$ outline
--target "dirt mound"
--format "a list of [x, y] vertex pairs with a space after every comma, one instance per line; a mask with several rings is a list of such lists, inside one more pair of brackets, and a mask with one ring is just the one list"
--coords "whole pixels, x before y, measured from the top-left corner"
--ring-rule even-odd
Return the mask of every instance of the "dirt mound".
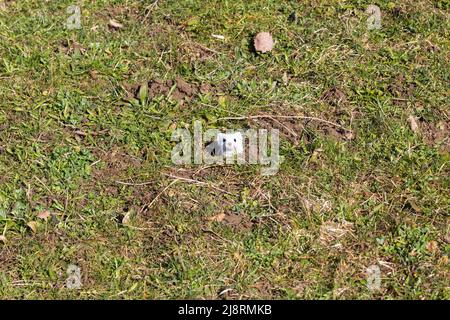
[[450, 121], [442, 121], [435, 123], [429, 123], [425, 121], [420, 121], [420, 129], [423, 133], [424, 139], [427, 144], [431, 146], [440, 146], [441, 150], [450, 151]]
[[155, 97], [161, 95], [167, 95], [171, 92], [171, 97], [176, 100], [179, 101], [190, 98], [199, 92], [198, 86], [194, 84], [190, 84], [180, 77], [178, 77], [174, 80], [170, 80], [164, 81], [157, 79], [149, 82], [149, 97]]
[[322, 94], [321, 100], [325, 101], [331, 105], [335, 106], [348, 103], [347, 102], [347, 97], [345, 93], [338, 87], [331, 87]]
[[[200, 94], [214, 94], [223, 90], [223, 86], [219, 85], [218, 87], [209, 83], [195, 84], [197, 83], [189, 83], [181, 77], [178, 77], [174, 80], [166, 80], [156, 79], [148, 82], [148, 96], [150, 99], [159, 97], [160, 96], [169, 96], [179, 102], [188, 101]], [[127, 92], [128, 98], [135, 98], [139, 99], [139, 93], [140, 85], [136, 84], [135, 85], [125, 84], [123, 86]]]

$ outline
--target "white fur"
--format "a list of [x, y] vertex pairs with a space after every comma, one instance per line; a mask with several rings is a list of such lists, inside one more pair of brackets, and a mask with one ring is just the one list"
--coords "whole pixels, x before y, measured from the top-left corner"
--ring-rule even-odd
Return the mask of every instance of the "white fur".
[[217, 135], [216, 142], [219, 150], [219, 154], [223, 154], [227, 157], [229, 157], [243, 153], [244, 149], [243, 142], [243, 136], [239, 131], [234, 133], [220, 133]]

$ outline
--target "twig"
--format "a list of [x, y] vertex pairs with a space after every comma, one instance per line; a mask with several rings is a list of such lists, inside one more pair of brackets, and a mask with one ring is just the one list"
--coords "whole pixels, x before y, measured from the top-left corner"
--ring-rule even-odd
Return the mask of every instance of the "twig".
[[270, 116], [270, 119], [282, 126], [284, 128], [295, 137], [298, 137], [298, 135], [290, 128], [285, 125], [281, 122], [276, 119], [272, 116]]
[[216, 54], [219, 55], [221, 55], [221, 53], [217, 51], [207, 47], [197, 42], [192, 41], [190, 42], [194, 44], [195, 45], [196, 45], [205, 50]]
[[115, 181], [115, 183], [129, 186], [142, 186], [152, 184], [155, 182], [153, 181], [144, 182], [138, 183], [132, 183], [121, 181]]
[[151, 13], [153, 8], [158, 6], [158, 0], [157, 0], [155, 1], [151, 4], [144, 9], [148, 10], [148, 12], [145, 16], [143, 20], [146, 20]]
[[253, 116], [231, 117], [227, 117], [219, 118], [215, 121], [226, 120], [237, 120], [254, 119], [267, 118], [294, 119], [300, 119], [316, 121], [326, 123], [333, 126], [340, 128], [348, 132], [352, 132], [352, 130], [346, 128], [336, 123], [330, 121], [315, 117], [305, 116], [299, 116], [291, 115], [293, 116], [269, 115], [255, 115], [257, 116]]
[[224, 192], [222, 193], [233, 194], [229, 192], [213, 185], [205, 182], [187, 178], [175, 176], [168, 174], [164, 174], [169, 177], [177, 180], [173, 180], [175, 181], [178, 180], [192, 183], [200, 185], [204, 185], [212, 188], [219, 191]]
[[208, 233], [212, 234], [221, 240], [229, 243], [233, 245], [235, 244], [233, 242], [229, 240], [224, 238], [215, 232], [209, 229], [206, 229], [202, 228], [201, 230], [206, 233]]
[[101, 162], [101, 159], [100, 159], [98, 160], [97, 160], [89, 165], [92, 167], [94, 166], [98, 163]]
[[149, 209], [164, 192], [170, 187], [174, 184], [179, 181], [179, 179], [175, 179], [169, 184], [158, 194], [156, 196], [147, 206], [147, 204], [142, 207], [139, 213], [142, 213], [145, 209]]

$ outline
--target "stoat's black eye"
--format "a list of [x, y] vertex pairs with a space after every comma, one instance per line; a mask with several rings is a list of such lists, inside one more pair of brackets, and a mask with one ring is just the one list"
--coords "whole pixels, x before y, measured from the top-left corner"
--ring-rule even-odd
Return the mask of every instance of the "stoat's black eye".
[[226, 140], [227, 139], [223, 138], [223, 142], [226, 142]]
[[236, 139], [234, 139], [234, 142], [236, 142]]

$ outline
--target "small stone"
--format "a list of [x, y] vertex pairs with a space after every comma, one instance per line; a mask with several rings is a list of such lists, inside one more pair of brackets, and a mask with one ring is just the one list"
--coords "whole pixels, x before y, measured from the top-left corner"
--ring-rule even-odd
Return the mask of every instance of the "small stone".
[[261, 32], [256, 35], [256, 36], [254, 40], [254, 44], [255, 50], [260, 52], [263, 53], [269, 52], [273, 49], [274, 45], [274, 42], [272, 37], [270, 33], [268, 32]]
[[415, 133], [418, 133], [419, 131], [419, 127], [417, 123], [416, 118], [414, 116], [410, 116], [408, 119], [410, 126], [411, 130]]

